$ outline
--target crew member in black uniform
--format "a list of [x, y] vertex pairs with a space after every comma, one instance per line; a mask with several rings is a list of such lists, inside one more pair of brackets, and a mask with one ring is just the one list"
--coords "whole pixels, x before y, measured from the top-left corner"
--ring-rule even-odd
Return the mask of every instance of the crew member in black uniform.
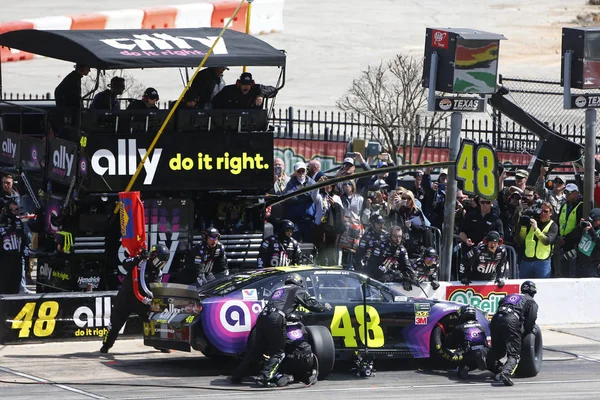
[[[402, 228], [398, 226], [394, 226], [386, 239], [369, 249], [372, 255], [369, 259], [366, 272], [372, 278], [382, 281], [389, 281], [406, 282], [406, 277], [411, 275], [410, 262], [406, 248], [401, 244], [402, 234]], [[409, 290], [408, 285], [404, 285], [404, 289]]]
[[212, 100], [212, 109], [262, 109], [263, 105], [263, 99], [276, 96], [277, 90], [275, 87], [258, 84], [253, 80], [252, 73], [244, 72], [234, 85], [226, 85], [220, 92], [216, 94]]
[[116, 96], [122, 95], [125, 89], [125, 78], [115, 76], [110, 81], [109, 88], [95, 95], [93, 100], [90, 105], [90, 109], [107, 110], [112, 111], [116, 111], [120, 110], [120, 103]]
[[126, 109], [129, 110], [154, 110], [158, 109], [157, 103], [159, 99], [159, 95], [156, 89], [149, 87], [144, 92], [141, 100], [133, 100]]
[[216, 228], [210, 228], [205, 235], [205, 239], [195, 246], [190, 250], [189, 261], [192, 265], [188, 267], [194, 270], [197, 283], [201, 285], [207, 282], [215, 279], [214, 275], [217, 274], [229, 275], [228, 262], [224, 246], [219, 240], [220, 234]]
[[[507, 386], [513, 386], [514, 384], [511, 378], [519, 363], [521, 351], [522, 338], [528, 334], [534, 331], [539, 306], [533, 298], [537, 292], [536, 284], [531, 281], [524, 281], [521, 286], [521, 293], [509, 294], [499, 301], [498, 308], [491, 321], [492, 350], [490, 356], [492, 372], [496, 374], [495, 379], [502, 382]], [[502, 367], [500, 361], [506, 354], [507, 360]]]
[[[141, 302], [136, 298], [133, 285], [132, 270], [138, 268], [139, 264], [143, 259], [147, 259], [145, 277], [139, 277], [140, 280], [144, 279], [148, 282], [159, 282], [162, 275], [162, 269], [169, 259], [170, 253], [167, 247], [161, 243], [152, 248], [150, 255], [145, 250], [135, 257], [128, 258], [123, 261], [123, 268], [128, 272], [123, 281], [116, 297], [112, 311], [107, 335], [103, 338], [103, 344], [100, 350], [101, 353], [107, 353], [114, 343], [118, 336], [120, 330], [129, 318], [130, 314], [135, 313], [146, 319], [149, 311], [149, 306]], [[142, 293], [141, 283], [138, 283], [138, 290]]]
[[274, 379], [285, 356], [286, 322], [290, 315], [295, 312], [298, 306], [302, 306], [311, 311], [322, 312], [332, 308], [329, 303], [321, 303], [309, 295], [305, 288], [302, 276], [297, 273], [292, 273], [285, 278], [284, 285], [273, 292], [270, 299], [259, 316], [255, 327], [256, 335], [241, 363], [234, 372], [231, 379], [235, 383], [239, 383], [243, 377], [247, 375], [251, 365], [256, 360], [260, 358], [263, 362], [262, 367], [256, 382], [264, 386], [276, 386]]
[[275, 377], [277, 386], [284, 386], [295, 381], [299, 381], [311, 386], [317, 382], [318, 374], [318, 360], [312, 351], [312, 347], [308, 342], [308, 333], [298, 314], [292, 313], [287, 319], [286, 326], [285, 349], [285, 357]]
[[359, 245], [354, 258], [354, 269], [360, 271], [365, 269], [371, 256], [369, 249], [374, 247], [383, 240], [389, 233], [383, 229], [385, 221], [384, 217], [379, 214], [373, 214], [370, 219], [370, 228], [364, 233], [359, 242]]
[[433, 289], [436, 290], [439, 288], [438, 275], [439, 267], [437, 251], [434, 248], [430, 247], [425, 250], [423, 255], [416, 261], [413, 271], [414, 282], [419, 283], [429, 281]]
[[66, 124], [68, 125], [77, 126], [80, 116], [82, 104], [81, 81], [83, 77], [88, 75], [90, 71], [90, 67], [78, 63], [74, 66], [75, 70], [68, 74], [55, 89], [54, 94], [57, 108], [62, 110], [66, 119]]
[[472, 248], [466, 255], [466, 261], [462, 262], [459, 267], [459, 278], [464, 285], [470, 285], [473, 280], [479, 280], [488, 281], [494, 279], [498, 287], [501, 288], [505, 285], [504, 276], [506, 267], [508, 260], [506, 248], [502, 244], [502, 240], [498, 232], [492, 231], [487, 234], [483, 242]]
[[294, 223], [287, 219], [281, 221], [279, 233], [264, 239], [259, 250], [258, 261], [258, 268], [264, 267], [296, 265], [300, 264], [302, 255], [299, 244], [292, 236], [295, 229]]
[[24, 224], [19, 217], [19, 207], [16, 201], [11, 199], [7, 201], [5, 206], [0, 212], [0, 238], [1, 242], [0, 253], [0, 272], [3, 276], [0, 280], [0, 294], [19, 294], [23, 272], [23, 256], [29, 256], [29, 240], [24, 230], [25, 228]]
[[452, 349], [461, 354], [462, 358], [459, 362], [458, 371], [458, 377], [462, 379], [467, 379], [469, 371], [477, 369], [487, 370], [486, 359], [488, 351], [487, 337], [485, 329], [476, 319], [476, 309], [470, 305], [464, 305], [458, 311], [458, 324], [448, 336], [445, 342], [445, 347]]

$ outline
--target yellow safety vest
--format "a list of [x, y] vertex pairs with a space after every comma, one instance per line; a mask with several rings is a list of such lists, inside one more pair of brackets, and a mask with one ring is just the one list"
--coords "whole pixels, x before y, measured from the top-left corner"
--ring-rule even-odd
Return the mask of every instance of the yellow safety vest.
[[567, 220], [566, 209], [567, 211], [567, 205], [566, 203], [562, 206], [559, 217], [559, 236], [565, 236], [572, 232], [574, 228], [578, 225], [579, 221], [577, 221], [577, 211], [578, 207], [583, 203], [581, 202], [575, 206], [570, 213]]
[[[534, 230], [531, 226], [525, 238], [525, 256], [528, 258], [535, 258], [539, 260], [545, 260], [549, 258], [552, 252], [553, 244], [545, 245], [539, 240], [536, 241], [534, 235]], [[554, 222], [552, 220], [546, 225], [542, 231], [543, 234], [546, 234]]]

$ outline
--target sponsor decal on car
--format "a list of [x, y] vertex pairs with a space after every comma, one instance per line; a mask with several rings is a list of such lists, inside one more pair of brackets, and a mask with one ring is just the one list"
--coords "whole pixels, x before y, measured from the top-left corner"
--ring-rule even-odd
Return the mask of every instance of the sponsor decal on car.
[[243, 300], [258, 300], [257, 289], [253, 288], [249, 289], [242, 289], [242, 296]]

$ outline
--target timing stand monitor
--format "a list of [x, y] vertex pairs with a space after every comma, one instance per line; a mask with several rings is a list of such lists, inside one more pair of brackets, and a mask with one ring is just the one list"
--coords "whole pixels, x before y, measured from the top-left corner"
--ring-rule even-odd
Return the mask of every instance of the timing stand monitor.
[[218, 132], [239, 132], [262, 131], [266, 130], [267, 126], [267, 110], [257, 109], [255, 110], [212, 110], [213, 115], [214, 127], [212, 130]]
[[82, 115], [82, 131], [88, 134], [91, 133], [115, 133], [118, 131], [119, 121], [119, 112], [112, 112], [105, 110], [86, 110]]
[[177, 132], [211, 132], [212, 118], [211, 110], [189, 109], [181, 109], [177, 111]]
[[[153, 109], [151, 110], [124, 110], [119, 112], [119, 120], [118, 133], [126, 134], [157, 133], [167, 116], [169, 110], [159, 110]], [[168, 126], [172, 126], [171, 121]]]

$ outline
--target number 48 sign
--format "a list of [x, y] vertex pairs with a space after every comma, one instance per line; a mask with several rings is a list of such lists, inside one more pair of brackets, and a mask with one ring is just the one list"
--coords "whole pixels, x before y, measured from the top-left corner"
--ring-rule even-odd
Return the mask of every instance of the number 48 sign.
[[486, 200], [495, 200], [498, 195], [498, 174], [497, 170], [498, 162], [495, 149], [486, 143], [475, 143], [474, 141], [463, 139], [456, 163], [456, 179], [464, 183], [463, 192], [472, 195], [476, 195]]

